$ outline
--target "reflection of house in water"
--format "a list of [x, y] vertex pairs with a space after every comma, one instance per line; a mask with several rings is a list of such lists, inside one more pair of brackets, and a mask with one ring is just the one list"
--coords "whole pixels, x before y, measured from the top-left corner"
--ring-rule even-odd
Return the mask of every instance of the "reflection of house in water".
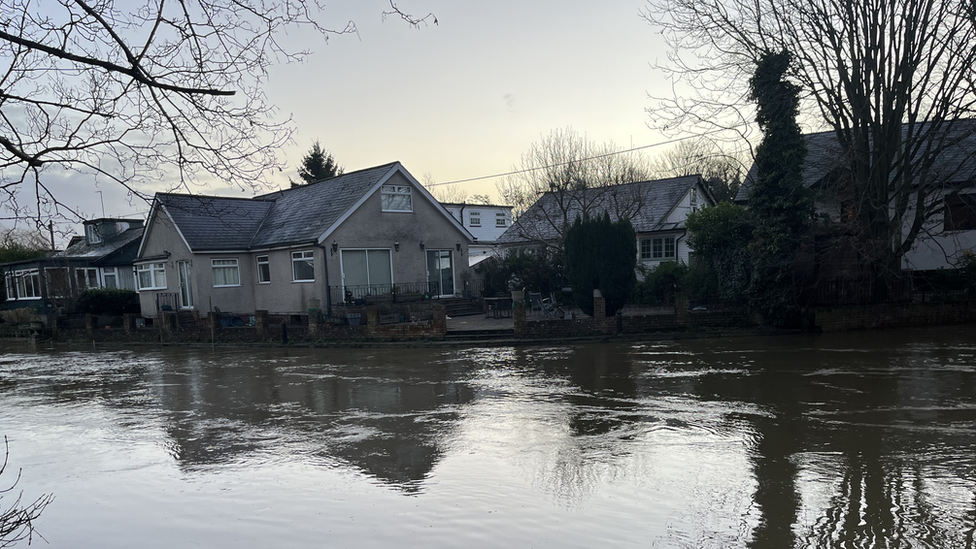
[[170, 420], [165, 428], [173, 440], [172, 453], [182, 467], [191, 468], [245, 462], [268, 453], [273, 460], [306, 460], [331, 465], [343, 461], [369, 475], [407, 491], [416, 491], [442, 455], [442, 441], [449, 435], [457, 416], [455, 406], [473, 400], [474, 391], [459, 382], [449, 367], [427, 366], [426, 379], [418, 383], [403, 379], [403, 371], [390, 367], [357, 369], [353, 378], [351, 373], [314, 365], [300, 368], [282, 368], [278, 363], [243, 359], [226, 366], [192, 360], [164, 374], [157, 387], [159, 403], [168, 410]]

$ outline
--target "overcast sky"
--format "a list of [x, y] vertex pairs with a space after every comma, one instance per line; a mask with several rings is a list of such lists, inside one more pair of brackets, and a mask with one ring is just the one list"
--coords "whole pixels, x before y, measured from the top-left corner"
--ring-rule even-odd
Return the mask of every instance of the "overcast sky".
[[[649, 127], [646, 109], [654, 105], [648, 94], [667, 94], [667, 85], [651, 65], [666, 55], [662, 37], [640, 15], [645, 0], [556, 0], [475, 2], [452, 0], [398, 0], [400, 9], [418, 16], [432, 11], [439, 22], [414, 29], [398, 18], [381, 19], [385, 0], [327, 2], [326, 25], [341, 29], [349, 19], [355, 22], [359, 34], [332, 36], [327, 43], [314, 33], [294, 33], [284, 38], [286, 44], [314, 51], [305, 63], [274, 66], [266, 90], [282, 116], [295, 117], [295, 142], [283, 152], [292, 169], [277, 176], [282, 187], [297, 177], [295, 167], [316, 138], [347, 172], [398, 160], [419, 180], [428, 172], [435, 181], [444, 182], [505, 172], [517, 164], [528, 147], [553, 129], [571, 127], [596, 143], [611, 141], [623, 147], [648, 145], [665, 139]], [[103, 184], [106, 216], [145, 216], [147, 205], [136, 202], [130, 205], [123, 189]], [[101, 216], [100, 196], [93, 191], [80, 192], [76, 199], [82, 211]], [[467, 194], [484, 193], [497, 200], [494, 179], [464, 184]], [[241, 195], [240, 190], [214, 187], [197, 192]]]

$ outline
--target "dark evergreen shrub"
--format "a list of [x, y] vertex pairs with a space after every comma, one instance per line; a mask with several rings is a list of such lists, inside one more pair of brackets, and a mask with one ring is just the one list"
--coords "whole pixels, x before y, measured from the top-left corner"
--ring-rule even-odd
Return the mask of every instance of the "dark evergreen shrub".
[[586, 314], [593, 315], [593, 289], [599, 289], [606, 300], [606, 316], [612, 316], [626, 304], [636, 283], [636, 266], [637, 260], [636, 233], [628, 220], [612, 222], [606, 212], [601, 218], [578, 218], [565, 234], [565, 254], [566, 274], [577, 305]]
[[89, 289], [82, 293], [76, 301], [75, 310], [79, 312], [94, 314], [118, 315], [125, 313], [140, 313], [141, 309], [137, 292], [123, 289]]

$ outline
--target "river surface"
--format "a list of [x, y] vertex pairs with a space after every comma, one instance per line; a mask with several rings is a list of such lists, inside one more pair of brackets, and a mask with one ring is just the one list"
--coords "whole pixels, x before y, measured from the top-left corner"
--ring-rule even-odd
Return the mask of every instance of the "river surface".
[[405, 349], [225, 349], [175, 348], [96, 352], [62, 351], [0, 352], [0, 434], [9, 438], [11, 466], [0, 479], [2, 489], [19, 467], [24, 500], [52, 492], [56, 497], [36, 525], [50, 548], [293, 547], [381, 548], [528, 547], [756, 548], [821, 547], [864, 548], [924, 547], [973, 549], [976, 518], [976, 327], [811, 336], [501, 348]]

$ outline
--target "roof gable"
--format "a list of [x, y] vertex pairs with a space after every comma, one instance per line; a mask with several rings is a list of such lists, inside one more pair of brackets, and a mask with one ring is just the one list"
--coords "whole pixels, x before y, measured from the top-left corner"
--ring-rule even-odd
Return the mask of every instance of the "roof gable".
[[[559, 196], [551, 192], [545, 193], [500, 236], [496, 243], [503, 244], [558, 240], [562, 235], [564, 220], [572, 223], [580, 215], [601, 215], [606, 211], [614, 221], [623, 218], [629, 218], [636, 232], [641, 233], [683, 228], [683, 223], [667, 223], [668, 216], [693, 187], [702, 188], [700, 175], [689, 176], [638, 182], [614, 186], [586, 189]], [[703, 198], [708, 199], [709, 195], [704, 193]]]

